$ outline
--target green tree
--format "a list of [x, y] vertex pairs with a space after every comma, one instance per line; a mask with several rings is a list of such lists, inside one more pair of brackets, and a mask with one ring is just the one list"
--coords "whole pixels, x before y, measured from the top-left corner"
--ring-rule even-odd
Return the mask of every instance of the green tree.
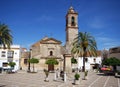
[[73, 64], [77, 64], [77, 60], [73, 57], [71, 59], [71, 63]]
[[12, 37], [11, 32], [7, 25], [3, 24], [0, 24], [0, 45], [3, 45], [4, 50], [6, 48], [10, 48], [10, 46], [12, 43]]
[[11, 68], [15, 68], [13, 67], [17, 64], [14, 62], [9, 62], [8, 64]]
[[45, 63], [45, 64], [50, 65], [58, 65], [60, 63], [56, 60], [58, 59], [52, 58], [48, 59], [47, 59]]
[[35, 58], [31, 58], [31, 59], [27, 61], [33, 64], [33, 72], [35, 72], [34, 65], [35, 64], [39, 63], [39, 60]]
[[113, 57], [105, 59], [102, 63], [104, 65], [111, 66], [115, 66], [120, 65], [120, 59], [114, 58], [116, 57]]
[[83, 57], [83, 71], [85, 71], [85, 58], [87, 55], [88, 53], [90, 57], [91, 56], [97, 56], [97, 47], [96, 42], [93, 36], [92, 37], [89, 33], [85, 32], [86, 33], [82, 32], [79, 32], [77, 37], [74, 39], [73, 46], [72, 51], [71, 49], [72, 54], [76, 55], [74, 56], [79, 56]]

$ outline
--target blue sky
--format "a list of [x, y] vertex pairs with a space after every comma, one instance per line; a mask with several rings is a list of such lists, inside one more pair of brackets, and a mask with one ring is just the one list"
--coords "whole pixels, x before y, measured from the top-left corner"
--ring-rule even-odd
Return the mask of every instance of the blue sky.
[[13, 38], [13, 43], [21, 45], [23, 47], [29, 48], [31, 45], [46, 36], [55, 38], [56, 39], [62, 41], [62, 45], [66, 44], [65, 43], [65, 16], [68, 10], [71, 5], [71, 1], [72, 1], [72, 5], [74, 8], [79, 14], [79, 32], [88, 32], [93, 36], [95, 37], [97, 44], [99, 50], [103, 50], [104, 48], [108, 49], [108, 48], [116, 46], [120, 46], [120, 0], [0, 0], [0, 22], [8, 25], [12, 32]]

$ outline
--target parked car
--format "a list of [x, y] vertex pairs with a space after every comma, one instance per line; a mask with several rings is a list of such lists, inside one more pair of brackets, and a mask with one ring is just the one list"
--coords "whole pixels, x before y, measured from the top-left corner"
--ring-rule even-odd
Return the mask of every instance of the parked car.
[[102, 67], [101, 70], [104, 74], [107, 74], [114, 75], [115, 73], [111, 67]]

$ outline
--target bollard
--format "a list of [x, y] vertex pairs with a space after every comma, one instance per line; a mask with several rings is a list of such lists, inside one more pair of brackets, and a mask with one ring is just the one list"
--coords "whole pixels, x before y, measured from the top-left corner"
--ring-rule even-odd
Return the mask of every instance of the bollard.
[[64, 82], [66, 82], [66, 72], [64, 72]]

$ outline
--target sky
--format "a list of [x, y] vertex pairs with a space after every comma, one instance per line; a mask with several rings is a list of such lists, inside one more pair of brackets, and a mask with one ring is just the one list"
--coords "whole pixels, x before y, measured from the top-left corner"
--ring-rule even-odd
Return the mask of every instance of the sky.
[[97, 43], [98, 50], [108, 49], [112, 47], [120, 46], [120, 0], [0, 0], [0, 23], [5, 23], [10, 29], [12, 33], [13, 39], [13, 44], [16, 44], [26, 48], [29, 49], [31, 45], [40, 40], [46, 36], [54, 38], [61, 41], [63, 46], [65, 43], [66, 37], [65, 32], [65, 27], [66, 21], [65, 17], [67, 12], [71, 5], [78, 13], [78, 18], [79, 32], [89, 32], [95, 39]]

